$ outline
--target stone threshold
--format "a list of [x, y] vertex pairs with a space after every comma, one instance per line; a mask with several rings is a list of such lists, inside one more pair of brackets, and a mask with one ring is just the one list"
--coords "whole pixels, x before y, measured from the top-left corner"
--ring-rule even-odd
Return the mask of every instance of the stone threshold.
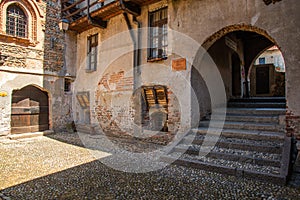
[[7, 135], [6, 137], [11, 140], [14, 140], [23, 139], [36, 137], [49, 135], [52, 134], [54, 134], [54, 131], [52, 130], [47, 130], [45, 131], [35, 132], [25, 133], [15, 134]]

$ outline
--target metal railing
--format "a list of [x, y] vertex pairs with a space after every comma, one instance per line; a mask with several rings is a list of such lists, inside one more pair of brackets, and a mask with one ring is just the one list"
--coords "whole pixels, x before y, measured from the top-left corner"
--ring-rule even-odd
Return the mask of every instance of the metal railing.
[[[66, 19], [70, 22], [72, 22], [78, 19], [87, 15], [88, 7], [87, 1], [85, 0], [62, 0], [62, 11], [61, 9], [62, 14], [62, 18]], [[114, 0], [90, 0], [90, 12], [92, 12], [99, 9], [108, 4], [114, 2]]]

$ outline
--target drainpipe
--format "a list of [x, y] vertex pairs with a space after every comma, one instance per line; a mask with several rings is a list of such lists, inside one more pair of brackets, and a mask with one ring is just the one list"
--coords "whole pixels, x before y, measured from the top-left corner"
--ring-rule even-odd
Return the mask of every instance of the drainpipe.
[[136, 62], [135, 69], [136, 77], [134, 78], [138, 79], [136, 81], [137, 87], [138, 89], [141, 85], [141, 81], [140, 79], [141, 75], [140, 68], [137, 66], [140, 66], [140, 61], [141, 51], [140, 46], [141, 42], [140, 44], [141, 38], [140, 40], [141, 33], [140, 35], [141, 21], [140, 23], [134, 15], [133, 20], [133, 24], [134, 22], [137, 26], [137, 33], [135, 53], [136, 54], [135, 59], [135, 64]]
[[134, 88], [133, 86], [134, 91], [140, 87], [140, 71], [138, 68], [138, 67], [140, 64], [140, 47], [139, 49], [140, 41], [140, 33], [141, 23], [137, 20], [135, 16], [133, 16], [133, 24], [134, 22], [137, 26], [138, 28], [136, 37], [135, 35], [128, 16], [128, 13], [131, 13], [126, 7], [123, 1], [124, 0], [120, 0], [120, 9], [124, 11], [123, 14], [124, 17], [133, 43], [134, 48], [133, 55], [133, 72], [134, 84]]
[[[141, 53], [140, 48], [140, 33], [141, 23], [137, 20], [135, 16], [133, 14], [133, 23], [137, 25], [137, 33], [135, 37], [135, 35], [129, 19], [128, 14], [132, 14], [126, 7], [124, 4], [123, 0], [120, 0], [120, 7], [122, 11], [123, 9], [123, 15], [125, 19], [132, 41], [134, 47], [133, 54], [133, 92], [135, 93], [137, 89], [139, 89], [141, 85], [141, 73], [139, 68], [140, 62], [140, 57]], [[140, 95], [138, 101], [140, 102], [136, 105], [141, 105], [137, 108], [135, 117], [134, 121], [137, 126], [133, 126], [134, 135], [139, 135], [143, 132], [141, 128], [142, 120], [142, 98]]]

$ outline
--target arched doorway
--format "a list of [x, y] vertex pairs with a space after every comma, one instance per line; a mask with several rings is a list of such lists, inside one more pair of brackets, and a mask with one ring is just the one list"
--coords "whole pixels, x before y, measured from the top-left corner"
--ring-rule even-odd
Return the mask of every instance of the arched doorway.
[[[204, 42], [202, 46], [205, 48], [218, 67], [223, 79], [228, 99], [244, 97], [243, 98], [258, 96], [263, 97], [278, 96], [278, 94], [271, 93], [275, 86], [276, 78], [282, 80], [282, 76], [276, 76], [275, 69], [272, 63], [267, 63], [269, 66], [252, 67], [256, 65], [256, 59], [267, 49], [274, 46], [278, 46], [274, 40], [264, 31], [255, 27], [244, 25], [245, 26], [238, 25], [234, 26], [227, 27], [214, 34]], [[281, 88], [285, 81], [281, 81]], [[258, 93], [254, 93], [257, 89]]]
[[12, 98], [11, 121], [11, 134], [21, 133], [34, 132], [48, 130], [49, 128], [49, 109], [48, 96], [47, 92], [45, 92], [34, 86], [30, 85], [18, 90], [14, 90], [12, 94]]
[[281, 52], [277, 46], [271, 46], [262, 52], [254, 61], [249, 70], [248, 76], [248, 80], [250, 80], [250, 96], [257, 97], [267, 96], [274, 97], [285, 97], [285, 63]]

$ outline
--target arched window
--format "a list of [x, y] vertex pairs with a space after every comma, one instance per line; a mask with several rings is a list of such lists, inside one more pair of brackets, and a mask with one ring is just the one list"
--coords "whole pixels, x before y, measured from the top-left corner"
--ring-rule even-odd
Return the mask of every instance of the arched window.
[[6, 33], [9, 35], [26, 38], [27, 36], [27, 18], [25, 14], [22, 9], [18, 6], [14, 4], [12, 5], [11, 5], [7, 8], [6, 27]]

